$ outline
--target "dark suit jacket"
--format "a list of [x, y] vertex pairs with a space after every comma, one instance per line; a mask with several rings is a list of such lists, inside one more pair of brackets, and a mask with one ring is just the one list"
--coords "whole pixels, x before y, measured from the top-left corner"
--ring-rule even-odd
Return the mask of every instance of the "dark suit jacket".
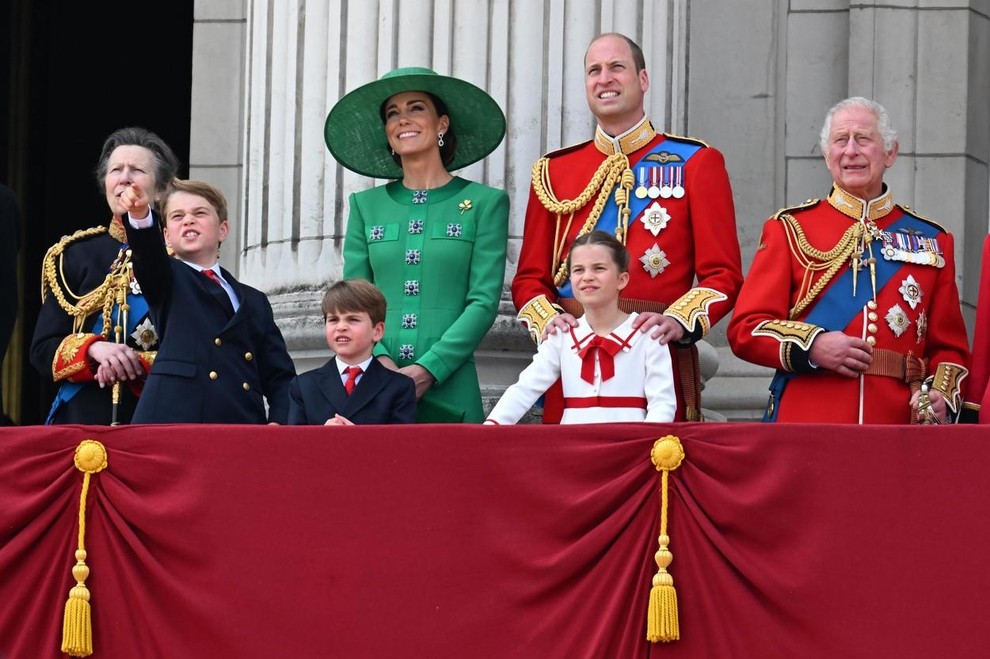
[[[224, 269], [221, 274], [238, 295], [240, 306], [232, 318], [224, 307], [230, 302], [223, 290], [194, 268], [168, 255], [156, 215], [154, 225], [147, 229], [135, 229], [125, 220], [136, 276], [151, 309], [151, 315], [160, 335], [160, 347], [134, 414], [132, 423], [195, 423], [260, 424], [269, 421], [286, 423], [288, 411], [288, 390], [295, 371], [280, 330], [275, 323], [272, 308], [264, 293], [239, 282]], [[269, 408], [266, 416], [265, 399]]]
[[296, 376], [290, 385], [288, 424], [293, 425], [322, 425], [337, 413], [356, 424], [379, 424], [414, 423], [416, 411], [415, 384], [411, 378], [382, 366], [376, 359], [372, 360], [367, 370], [358, 381], [351, 395], [346, 395], [335, 358], [322, 367]]

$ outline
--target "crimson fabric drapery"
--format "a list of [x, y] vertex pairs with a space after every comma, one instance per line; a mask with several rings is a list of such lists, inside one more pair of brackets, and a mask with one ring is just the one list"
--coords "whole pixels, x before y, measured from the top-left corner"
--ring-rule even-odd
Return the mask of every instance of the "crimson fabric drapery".
[[[95, 658], [416, 657], [649, 658], [983, 657], [990, 640], [983, 616], [990, 607], [990, 572], [985, 563], [990, 505], [982, 487], [990, 457], [990, 430], [982, 427], [869, 427], [733, 424], [615, 424], [596, 426], [217, 427], [213, 426], [33, 427], [0, 429], [0, 656], [6, 659], [60, 657], [62, 610], [71, 585], [82, 475], [71, 462], [82, 439], [97, 439], [107, 447], [109, 467], [91, 479], [86, 528]], [[687, 459], [670, 477], [671, 572], [678, 593], [681, 640], [653, 646], [645, 640], [646, 614], [659, 526], [659, 476], [648, 457], [654, 440], [668, 433], [681, 438]]]

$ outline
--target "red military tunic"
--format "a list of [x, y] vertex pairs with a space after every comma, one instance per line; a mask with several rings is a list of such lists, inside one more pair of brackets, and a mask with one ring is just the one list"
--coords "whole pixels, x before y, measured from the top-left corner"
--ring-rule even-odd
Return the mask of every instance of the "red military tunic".
[[984, 238], [979, 295], [976, 310], [976, 320], [974, 334], [972, 359], [969, 374], [964, 387], [966, 392], [964, 406], [968, 415], [967, 421], [976, 421], [978, 416], [979, 423], [990, 423], [990, 368], [990, 235]]
[[[762, 237], [727, 331], [732, 350], [742, 359], [777, 369], [765, 420], [828, 423], [911, 423], [912, 384], [916, 388], [925, 374], [936, 374], [932, 387], [944, 393], [952, 411], [959, 411], [960, 384], [965, 377], [969, 354], [955, 277], [953, 237], [935, 223], [915, 216], [893, 203], [889, 190], [869, 203], [835, 187], [826, 201], [814, 200], [800, 207], [781, 211], [764, 225]], [[851, 379], [809, 364], [810, 345], [819, 333], [836, 330], [864, 339], [874, 347], [873, 363], [865, 375]], [[852, 260], [861, 256], [854, 288]]]
[[[663, 311], [683, 324], [691, 344], [699, 339], [732, 308], [742, 281], [742, 275], [731, 188], [721, 152], [700, 142], [655, 132], [645, 116], [642, 122], [615, 139], [598, 130], [595, 140], [549, 154], [535, 165], [518, 266], [511, 286], [514, 305], [537, 339], [546, 323], [559, 312], [549, 305], [561, 304], [570, 312], [573, 308], [564, 264], [573, 239], [596, 228], [617, 232], [630, 253], [630, 282], [621, 294], [620, 304], [627, 311]], [[547, 392], [544, 422], [557, 422], [559, 391]], [[621, 218], [616, 190], [625, 186], [631, 211], [625, 224]], [[678, 376], [678, 420], [685, 419], [683, 392]], [[610, 225], [603, 219], [610, 214], [620, 219]]]

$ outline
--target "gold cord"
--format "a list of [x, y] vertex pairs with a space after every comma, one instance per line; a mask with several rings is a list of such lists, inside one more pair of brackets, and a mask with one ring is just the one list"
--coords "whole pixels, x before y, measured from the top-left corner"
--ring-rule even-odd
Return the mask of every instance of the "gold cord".
[[858, 250], [864, 234], [864, 226], [860, 223], [851, 225], [833, 248], [827, 251], [819, 250], [810, 244], [799, 223], [790, 214], [784, 214], [779, 217], [785, 224], [787, 238], [792, 252], [806, 270], [802, 284], [802, 290], [807, 286], [813, 271], [827, 270], [790, 311], [789, 318], [795, 320], [821, 292], [834, 276]]
[[61, 308], [73, 318], [73, 332], [83, 331], [83, 323], [88, 316], [98, 311], [102, 311], [103, 325], [103, 338], [109, 338], [110, 332], [114, 327], [111, 316], [114, 305], [122, 299], [126, 300], [126, 294], [130, 284], [130, 254], [123, 244], [103, 282], [91, 291], [80, 295], [70, 289], [64, 270], [64, 253], [67, 246], [78, 240], [101, 234], [107, 231], [105, 225], [78, 231], [55, 244], [47, 251], [42, 263], [41, 292], [43, 302], [49, 291], [53, 294]]
[[[566, 261], [562, 257], [563, 248], [574, 212], [583, 208], [597, 195], [589, 215], [577, 235], [579, 237], [588, 233], [593, 229], [613, 189], [619, 184], [615, 197], [619, 210], [619, 220], [616, 230], [616, 236], [624, 245], [629, 213], [628, 200], [634, 181], [627, 155], [616, 152], [603, 161], [584, 190], [574, 200], [560, 200], [553, 194], [549, 173], [550, 158], [542, 157], [534, 164], [532, 172], [532, 183], [534, 191], [543, 206], [549, 211], [557, 215], [557, 229], [555, 233], [555, 246], [551, 270], [555, 270], [554, 285], [561, 286], [567, 277]], [[563, 235], [559, 235], [560, 217], [566, 213], [571, 216]]]

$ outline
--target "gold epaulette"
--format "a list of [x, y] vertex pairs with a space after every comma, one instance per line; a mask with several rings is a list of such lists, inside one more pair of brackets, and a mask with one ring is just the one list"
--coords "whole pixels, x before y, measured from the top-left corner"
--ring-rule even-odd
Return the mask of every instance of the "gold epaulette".
[[691, 333], [696, 332], [696, 325], [700, 322], [702, 330], [702, 336], [706, 336], [710, 329], [709, 308], [714, 303], [728, 300], [728, 296], [714, 289], [701, 287], [691, 289], [675, 301], [664, 311], [665, 315], [675, 318]]
[[70, 288], [63, 273], [62, 262], [66, 248], [71, 244], [79, 240], [107, 232], [107, 227], [101, 226], [78, 231], [70, 236], [65, 236], [47, 251], [42, 263], [41, 290], [43, 303], [49, 290], [54, 295], [59, 305], [73, 320], [73, 332], [81, 332], [86, 318], [95, 313], [103, 311], [103, 337], [107, 337], [113, 325], [109, 320], [114, 304], [124, 304], [131, 279], [130, 250], [125, 250], [123, 243], [103, 282], [91, 291], [77, 293]]
[[708, 143], [700, 139], [688, 136], [684, 136], [666, 132], [662, 132], [662, 134], [665, 138], [695, 144], [707, 148], [711, 146]]
[[816, 205], [822, 200], [819, 198], [813, 198], [805, 201], [804, 203], [780, 209], [774, 214], [773, 219], [780, 220], [782, 215], [790, 214], [793, 211], [806, 209]]
[[[56, 260], [60, 257], [68, 246], [76, 241], [103, 233], [107, 231], [107, 226], [99, 226], [86, 229], [78, 230], [72, 234], [64, 236], [47, 250], [42, 262], [41, 283], [41, 298], [43, 303], [49, 291], [61, 290], [62, 286], [56, 289], [55, 285], [59, 283], [57, 276]], [[60, 304], [66, 311], [71, 312], [62, 301], [64, 297], [59, 297]]]
[[934, 220], [921, 215], [906, 205], [900, 204], [894, 204], [904, 212], [924, 222], [933, 226], [943, 233], [948, 233], [948, 230], [940, 223]]
[[540, 344], [545, 329], [549, 323], [563, 312], [559, 306], [552, 304], [545, 295], [540, 295], [527, 302], [520, 310], [517, 317], [526, 327], [537, 346]]
[[940, 392], [944, 397], [948, 406], [954, 413], [959, 411], [961, 398], [961, 386], [962, 382], [968, 374], [968, 369], [959, 365], [949, 362], [941, 362], [936, 369], [931, 387]]

